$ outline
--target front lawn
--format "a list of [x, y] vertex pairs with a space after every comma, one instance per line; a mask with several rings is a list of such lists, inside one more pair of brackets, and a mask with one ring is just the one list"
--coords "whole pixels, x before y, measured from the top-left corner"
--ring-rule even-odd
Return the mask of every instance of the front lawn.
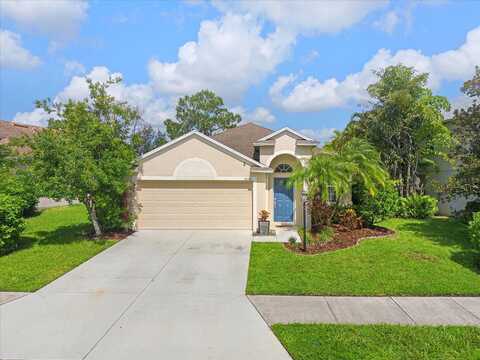
[[35, 291], [50, 282], [112, 245], [114, 241], [104, 241], [98, 242], [87, 239], [87, 234], [90, 229], [86, 211], [82, 204], [72, 206], [47, 209], [39, 214], [26, 220], [26, 229], [22, 235], [25, 243], [25, 247], [10, 254], [0, 257], [0, 291]]
[[443, 295], [480, 295], [480, 271], [476, 263], [477, 252], [469, 245], [466, 225], [451, 219], [440, 217], [426, 220], [398, 219], [387, 220], [380, 225], [396, 230], [397, 234], [384, 238], [362, 240], [359, 245], [351, 248], [315, 255], [299, 255], [286, 250], [281, 243], [252, 243], [247, 290], [248, 294], [342, 295], [363, 296], [402, 295], [426, 296]]
[[480, 327], [472, 327], [451, 326], [443, 327], [387, 325], [349, 325], [299, 324], [283, 325], [277, 324], [272, 327], [273, 331], [288, 351], [294, 360], [334, 359], [351, 360], [372, 359], [393, 360], [428, 360], [435, 359], [442, 360], [447, 359], [472, 360], [480, 358]]

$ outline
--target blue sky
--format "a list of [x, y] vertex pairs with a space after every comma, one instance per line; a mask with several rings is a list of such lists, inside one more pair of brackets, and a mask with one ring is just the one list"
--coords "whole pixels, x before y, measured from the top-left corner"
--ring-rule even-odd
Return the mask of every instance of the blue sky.
[[160, 2], [150, 1], [68, 1], [56, 0], [18, 1], [2, 0], [0, 26], [0, 119], [45, 125], [46, 115], [34, 108], [34, 100], [48, 97], [61, 101], [70, 98], [79, 99], [85, 96], [85, 76], [103, 82], [110, 74], [121, 74], [124, 83], [111, 90], [113, 95], [140, 108], [146, 120], [161, 128], [164, 118], [174, 116], [174, 105], [179, 96], [193, 93], [203, 88], [210, 88], [225, 99], [228, 106], [249, 120], [274, 129], [289, 125], [323, 141], [336, 129], [342, 129], [352, 114], [369, 104], [365, 88], [375, 80], [371, 70], [401, 62], [432, 74], [430, 85], [435, 93], [447, 96], [456, 107], [466, 102], [459, 92], [460, 85], [473, 74], [475, 64], [480, 64], [480, 1], [364, 1], [305, 1], [235, 2], [213, 1]]

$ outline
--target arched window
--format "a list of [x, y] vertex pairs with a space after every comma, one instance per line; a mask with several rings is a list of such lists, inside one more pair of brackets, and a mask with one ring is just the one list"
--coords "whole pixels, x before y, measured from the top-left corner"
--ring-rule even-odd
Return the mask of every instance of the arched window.
[[292, 167], [290, 165], [286, 164], [280, 164], [275, 168], [275, 172], [278, 173], [289, 173], [293, 171]]

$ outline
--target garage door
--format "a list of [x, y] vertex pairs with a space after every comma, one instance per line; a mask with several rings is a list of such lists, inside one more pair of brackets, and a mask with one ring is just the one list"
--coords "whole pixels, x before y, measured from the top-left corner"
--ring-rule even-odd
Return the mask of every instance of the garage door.
[[252, 229], [252, 182], [238, 181], [141, 181], [139, 185], [137, 198], [141, 208], [137, 222], [139, 229], [166, 229], [170, 228], [187, 229], [193, 228], [204, 229]]

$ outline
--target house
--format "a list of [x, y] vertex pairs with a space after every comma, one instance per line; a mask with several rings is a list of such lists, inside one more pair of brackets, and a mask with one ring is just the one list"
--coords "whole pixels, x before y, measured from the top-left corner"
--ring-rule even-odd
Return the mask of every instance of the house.
[[[43, 128], [37, 126], [22, 124], [11, 121], [0, 120], [0, 145], [4, 145], [9, 143], [13, 138], [18, 138], [24, 136], [32, 136]], [[21, 152], [28, 151], [28, 148], [22, 147], [17, 149]]]
[[287, 185], [287, 179], [294, 170], [307, 164], [316, 146], [317, 142], [290, 128], [283, 128], [277, 131], [273, 131], [252, 123], [247, 123], [236, 128], [228, 129], [221, 133], [210, 137], [196, 131], [191, 132], [151, 151], [143, 155], [139, 163], [136, 185], [135, 202], [138, 207], [138, 216], [136, 225], [138, 229], [185, 229], [190, 228], [242, 229], [257, 230], [257, 213], [264, 209], [271, 213], [272, 228], [285, 225], [301, 225], [303, 221], [302, 196], [302, 186], [291, 187]]

